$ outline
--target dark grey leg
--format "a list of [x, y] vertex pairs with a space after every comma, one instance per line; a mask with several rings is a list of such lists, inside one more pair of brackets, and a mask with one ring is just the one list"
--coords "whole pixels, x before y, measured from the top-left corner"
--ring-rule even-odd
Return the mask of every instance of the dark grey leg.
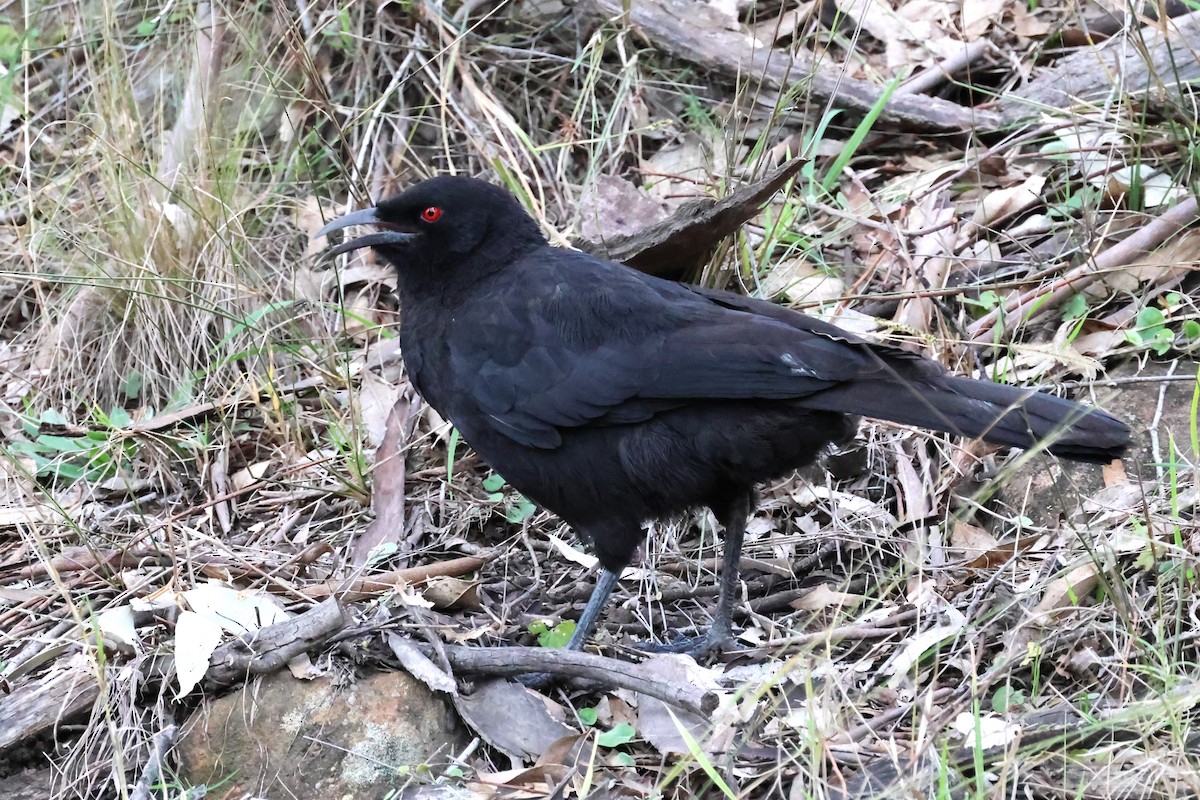
[[706, 637], [706, 649], [710, 650], [723, 648], [733, 637], [732, 612], [739, 595], [740, 556], [742, 551], [746, 526], [754, 498], [753, 494], [746, 494], [729, 504], [728, 508], [716, 511], [724, 530], [723, 560], [717, 611]]
[[664, 644], [651, 644], [640, 649], [650, 652], [663, 652], [686, 653], [697, 658], [711, 652], [719, 652], [729, 645], [733, 635], [732, 612], [739, 595], [739, 577], [740, 559], [746, 526], [755, 498], [753, 492], [746, 492], [727, 504], [712, 508], [724, 530], [723, 562], [720, 579], [718, 607], [708, 631], [702, 636], [680, 639]]
[[619, 580], [619, 575], [602, 567], [592, 592], [573, 634], [566, 647], [570, 650], [580, 650], [593, 634], [610, 597]]
[[[602, 567], [585, 608], [565, 649], [579, 651], [585, 645], [597, 628], [598, 622], [619, 579], [619, 574]], [[552, 676], [547, 673], [529, 673], [520, 677], [519, 682], [532, 689], [541, 689], [550, 683]]]

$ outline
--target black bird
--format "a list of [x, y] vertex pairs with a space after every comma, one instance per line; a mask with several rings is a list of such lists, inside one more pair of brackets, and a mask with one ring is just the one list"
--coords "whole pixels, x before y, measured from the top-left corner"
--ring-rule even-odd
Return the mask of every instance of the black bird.
[[950, 375], [939, 363], [902, 350], [865, 341], [832, 325], [759, 299], [662, 280], [588, 254], [549, 246], [538, 226], [509, 192], [480, 180], [445, 176], [427, 180], [376, 206], [341, 217], [318, 231], [318, 237], [352, 225], [374, 226], [379, 231], [342, 242], [330, 254], [371, 246], [397, 270], [401, 309], [401, 346], [409, 377], [424, 399], [455, 425], [468, 443], [517, 490], [556, 514], [591, 541], [603, 569], [569, 646], [577, 649], [590, 637], [609, 595], [643, 539], [643, 523], [706, 505], [726, 530], [718, 610], [706, 637], [683, 645], [696, 652], [722, 645], [731, 635], [731, 607], [737, 595], [739, 554], [757, 485], [811, 463], [828, 444], [851, 436], [858, 414], [1026, 449], [1045, 440], [1048, 451], [1069, 459], [1101, 463], [1119, 457], [1131, 438], [1126, 424], [1103, 412], [1032, 390]]

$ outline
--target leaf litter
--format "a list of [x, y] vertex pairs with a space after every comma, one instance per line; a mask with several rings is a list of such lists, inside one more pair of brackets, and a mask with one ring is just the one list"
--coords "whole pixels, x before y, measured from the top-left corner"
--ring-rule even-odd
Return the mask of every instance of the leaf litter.
[[[1116, 394], [1102, 379], [1111, 364], [1174, 361], [1193, 384], [1195, 242], [1187, 211], [1196, 187], [1185, 165], [1193, 57], [1171, 46], [1196, 25], [1193, 13], [1119, 36], [1100, 57], [1144, 43], [1151, 67], [1104, 76], [1105, 105], [1064, 70], [1094, 48], [1045, 64], [1050, 37], [1077, 24], [1070, 7], [875, 3], [845, 4], [834, 20], [807, 9], [725, 4], [663, 29], [651, 26], [664, 4], [638, 4], [633, 15], [557, 10], [590, 32], [588, 41], [532, 24], [523, 7], [423, 9], [411, 19], [348, 17], [356, 48], [339, 49], [334, 7], [316, 3], [296, 23], [316, 36], [279, 68], [297, 88], [287, 129], [257, 128], [241, 165], [283, 162], [315, 133], [339, 153], [337, 198], [379, 196], [438, 168], [485, 174], [516, 187], [559, 237], [636, 232], [694, 196], [716, 200], [752, 183], [808, 141], [810, 163], [750, 210], [742, 233], [695, 273], [921, 349], [963, 373], [1048, 385], [1081, 380], [1101, 403]], [[4, 462], [0, 519], [0, 671], [12, 720], [65, 675], [86, 685], [123, 726], [110, 738], [99, 716], [51, 750], [61, 792], [94, 797], [139, 778], [148, 741], [179, 709], [133, 700], [134, 666], [173, 651], [180, 683], [199, 684], [215, 647], [338, 592], [365, 628], [437, 693], [459, 688], [436, 657], [412, 644], [432, 628], [447, 641], [532, 643], [526, 619], [574, 619], [586, 597], [587, 556], [547, 514], [510, 521], [482, 463], [409, 393], [395, 358], [393, 276], [367, 257], [338, 272], [317, 269], [312, 233], [333, 208], [298, 182], [245, 172], [232, 194], [188, 152], [145, 167], [193, 170], [200, 193], [184, 202], [152, 192], [116, 238], [99, 202], [131, 189], [100, 169], [124, 154], [91, 137], [74, 155], [52, 125], [36, 136], [0, 139], [0, 168], [20, 154], [46, 180], [5, 189], [6, 208], [39, 208], [40, 219], [1, 223], [4, 401], [24, 422], [3, 422], [6, 438], [29, 444]], [[837, 481], [819, 472], [768, 486], [748, 544], [743, 648], [714, 665], [660, 661], [664, 678], [719, 688], [723, 705], [708, 718], [689, 717], [641, 694], [571, 684], [551, 699], [504, 680], [479, 681], [454, 702], [481, 740], [461, 785], [483, 798], [505, 791], [646, 796], [661, 780], [675, 796], [697, 796], [722, 781], [740, 796], [839, 796], [839, 785], [897, 793], [903, 785], [1020, 786], [1036, 794], [1069, 778], [1095, 796], [1128, 796], [1115, 765], [1170, 797], [1197, 780], [1185, 743], [1195, 736], [1196, 639], [1182, 622], [1196, 616], [1195, 434], [1188, 403], [1127, 384], [1131, 416], [1161, 438], [1117, 473], [1033, 500], [1057, 509], [1058, 523], [1035, 522], [1006, 501], [1024, 478], [1020, 461], [908, 430], [863, 426], [866, 469]], [[711, 524], [692, 518], [658, 530], [647, 563], [627, 575], [601, 641], [606, 650], [705, 624], [713, 575]], [[882, 123], [824, 191], [820, 169], [845, 145], [847, 130], [893, 77], [939, 70], [978, 38], [990, 41], [1009, 62], [984, 57], [932, 94], [886, 105]], [[21, 72], [47, 118], [71, 125], [81, 99], [44, 88], [85, 75], [31, 47]], [[787, 65], [812, 65], [810, 94], [770, 66], [768, 91], [737, 89], [756, 63], [747, 31]], [[959, 110], [985, 134], [1021, 119], [1014, 135], [957, 142], [916, 137], [904, 129], [944, 130]], [[189, 141], [200, 129], [190, 111], [177, 119], [113, 119]], [[43, 427], [45, 409], [59, 412], [85, 450], [58, 450], [64, 432]], [[690, 50], [669, 35], [708, 25], [712, 51]], [[30, 115], [1, 93], [6, 130], [32, 129]], [[1173, 212], [1180, 218], [1137, 249], [1120, 246]], [[102, 462], [121, 491], [73, 475]], [[194, 594], [200, 606], [171, 612], [149, 599]], [[314, 648], [309, 669], [334, 670], [332, 648]], [[1078, 87], [1061, 103], [1035, 102], [1054, 84]], [[265, 55], [230, 29], [231, 56]], [[113, 253], [112, 262], [83, 269], [72, 253]], [[153, 39], [129, 50], [132, 65], [164, 48]], [[202, 309], [201, 322], [171, 327], [180, 307]], [[1075, 764], [1058, 759], [1062, 737], [1081, 743]], [[376, 610], [403, 607], [379, 629], [366, 622]], [[806, 569], [757, 569], [781, 557]], [[653, 589], [659, 571], [675, 573], [679, 582]], [[219, 85], [226, 56], [208, 51]], [[1164, 47], [1180, 66], [1170, 77], [1162, 68]], [[629, 226], [600, 225], [633, 209]], [[195, 78], [181, 59], [174, 81]], [[1149, 93], [1142, 75], [1165, 78]]]

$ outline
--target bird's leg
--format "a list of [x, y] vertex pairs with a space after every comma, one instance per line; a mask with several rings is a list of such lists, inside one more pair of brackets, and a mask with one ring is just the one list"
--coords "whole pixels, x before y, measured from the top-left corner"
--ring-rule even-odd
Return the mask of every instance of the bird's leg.
[[724, 529], [724, 539], [722, 568], [717, 612], [706, 636], [708, 650], [723, 648], [733, 637], [732, 619], [733, 607], [738, 598], [740, 582], [740, 560], [747, 522], [755, 499], [754, 492], [746, 492], [723, 508], [715, 510]]
[[[602, 567], [601, 571], [584, 610], [566, 647], [569, 650], [580, 651], [594, 633], [608, 600], [617, 584], [619, 577], [618, 573]], [[551, 682], [552, 676], [548, 673], [527, 673], [519, 678], [520, 682], [531, 689], [541, 689]]]
[[723, 650], [730, 642], [733, 636], [732, 611], [739, 594], [739, 576], [740, 558], [747, 521], [755, 499], [755, 494], [751, 491], [741, 494], [724, 504], [717, 505], [713, 510], [724, 529], [724, 539], [722, 569], [720, 579], [718, 607], [712, 623], [705, 635], [676, 640], [669, 643], [651, 645], [641, 648], [649, 652], [664, 652], [685, 653], [698, 657]]
[[606, 568], [602, 567], [590, 597], [571, 637], [566, 647], [570, 650], [581, 650], [583, 646], [593, 634], [610, 596], [616, 586], [619, 579], [619, 574]]

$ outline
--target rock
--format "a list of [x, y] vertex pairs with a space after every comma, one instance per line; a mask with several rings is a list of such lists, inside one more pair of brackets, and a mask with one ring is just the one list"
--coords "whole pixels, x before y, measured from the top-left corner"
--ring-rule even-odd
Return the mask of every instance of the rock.
[[373, 673], [347, 686], [338, 686], [326, 676], [312, 681], [297, 680], [285, 671], [261, 677], [235, 692], [207, 703], [186, 722], [184, 735], [176, 750], [182, 764], [181, 775], [191, 785], [207, 784], [209, 798], [268, 797], [383, 797], [388, 791], [407, 782], [406, 776], [426, 771], [435, 777], [470, 740], [444, 699], [404, 672]]

